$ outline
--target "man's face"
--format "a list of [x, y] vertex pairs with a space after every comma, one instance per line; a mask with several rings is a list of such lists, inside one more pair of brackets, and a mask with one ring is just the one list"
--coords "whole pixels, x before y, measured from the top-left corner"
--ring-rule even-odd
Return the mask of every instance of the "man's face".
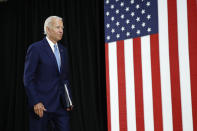
[[63, 30], [64, 26], [63, 28], [63, 22], [61, 20], [57, 19], [53, 19], [52, 22], [52, 26], [51, 27], [47, 27], [48, 29], [48, 35], [52, 40], [53, 42], [57, 42], [62, 39], [63, 34]]

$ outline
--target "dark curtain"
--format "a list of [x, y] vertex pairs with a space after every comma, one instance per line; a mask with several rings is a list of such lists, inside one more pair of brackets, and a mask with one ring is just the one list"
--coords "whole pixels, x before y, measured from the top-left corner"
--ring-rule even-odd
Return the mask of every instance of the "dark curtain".
[[8, 2], [0, 3], [0, 25], [1, 73], [0, 100], [1, 104], [0, 117], [0, 131], [28, 131], [28, 121], [27, 98], [23, 84], [23, 73], [25, 56], [28, 46], [34, 42], [41, 40], [44, 37], [43, 32], [43, 27], [45, 19], [49, 16], [54, 15], [61, 16], [64, 20], [64, 37], [61, 43], [69, 49], [70, 60], [72, 79], [72, 91], [74, 102], [76, 108], [71, 113], [71, 131], [107, 131], [107, 125], [106, 100], [105, 77], [105, 66], [104, 43], [103, 4], [103, 0], [19, 0], [8, 0]]

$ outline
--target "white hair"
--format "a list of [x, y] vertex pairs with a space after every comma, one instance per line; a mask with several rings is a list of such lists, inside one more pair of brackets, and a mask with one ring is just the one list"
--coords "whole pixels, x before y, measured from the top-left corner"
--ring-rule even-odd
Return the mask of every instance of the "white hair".
[[47, 27], [51, 27], [52, 25], [52, 20], [54, 19], [58, 19], [62, 21], [62, 18], [58, 16], [50, 16], [45, 20], [44, 27], [44, 32], [45, 36], [47, 33], [46, 29]]

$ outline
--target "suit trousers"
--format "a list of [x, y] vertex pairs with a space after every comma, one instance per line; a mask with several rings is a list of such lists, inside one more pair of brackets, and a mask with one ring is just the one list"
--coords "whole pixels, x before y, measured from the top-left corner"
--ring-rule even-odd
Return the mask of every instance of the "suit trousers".
[[29, 131], [49, 131], [49, 129], [49, 127], [51, 127], [54, 129], [50, 129], [50, 131], [52, 130], [59, 131], [70, 131], [69, 120], [69, 112], [68, 112], [62, 108], [59, 108], [57, 111], [53, 112], [46, 112], [48, 111], [44, 112], [44, 114], [42, 118], [41, 118], [32, 111], [29, 112]]

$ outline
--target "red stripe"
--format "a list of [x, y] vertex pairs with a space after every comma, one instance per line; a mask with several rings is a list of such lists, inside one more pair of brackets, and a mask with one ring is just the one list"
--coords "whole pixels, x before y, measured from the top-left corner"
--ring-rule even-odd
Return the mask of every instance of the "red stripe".
[[141, 43], [140, 38], [137, 38], [133, 39], [133, 48], [134, 64], [134, 72], [135, 88], [135, 92], [136, 114], [136, 125], [137, 131], [144, 131], [144, 112], [143, 108], [144, 110], [143, 98], [142, 75], [142, 68], [141, 51]]
[[152, 84], [153, 98], [153, 102], [154, 120], [154, 129], [157, 131], [163, 131], [163, 127], [162, 110], [162, 106], [161, 89], [161, 85], [160, 70], [159, 53], [159, 45], [158, 34], [155, 34], [150, 36], [151, 50], [151, 61], [152, 79]]
[[169, 48], [170, 62], [170, 66], [171, 84], [172, 101], [172, 105], [173, 123], [173, 129], [176, 131], [182, 131], [182, 121], [181, 104], [180, 85], [180, 81], [179, 66], [178, 47], [178, 35], [177, 30], [178, 32], [177, 25], [177, 13], [176, 0], [168, 0], [168, 16], [169, 34]]
[[189, 37], [188, 35], [189, 43], [189, 49], [190, 67], [190, 71], [191, 87], [192, 103], [193, 121], [194, 131], [197, 131], [197, 36], [196, 38], [197, 32], [197, 1], [195, 0], [187, 0], [188, 18], [188, 29]]
[[110, 90], [109, 75], [109, 64], [108, 49], [108, 43], [106, 43], [105, 46], [105, 54], [106, 68], [106, 87], [107, 101], [107, 110], [108, 124], [108, 131], [111, 131], [111, 113], [110, 109], [111, 111], [110, 102]]
[[124, 41], [118, 41], [117, 44], [117, 60], [118, 76], [118, 86], [119, 102], [119, 119], [120, 127], [120, 131], [127, 131], [127, 118], [126, 101], [126, 94], [125, 77], [125, 70], [124, 53]]

